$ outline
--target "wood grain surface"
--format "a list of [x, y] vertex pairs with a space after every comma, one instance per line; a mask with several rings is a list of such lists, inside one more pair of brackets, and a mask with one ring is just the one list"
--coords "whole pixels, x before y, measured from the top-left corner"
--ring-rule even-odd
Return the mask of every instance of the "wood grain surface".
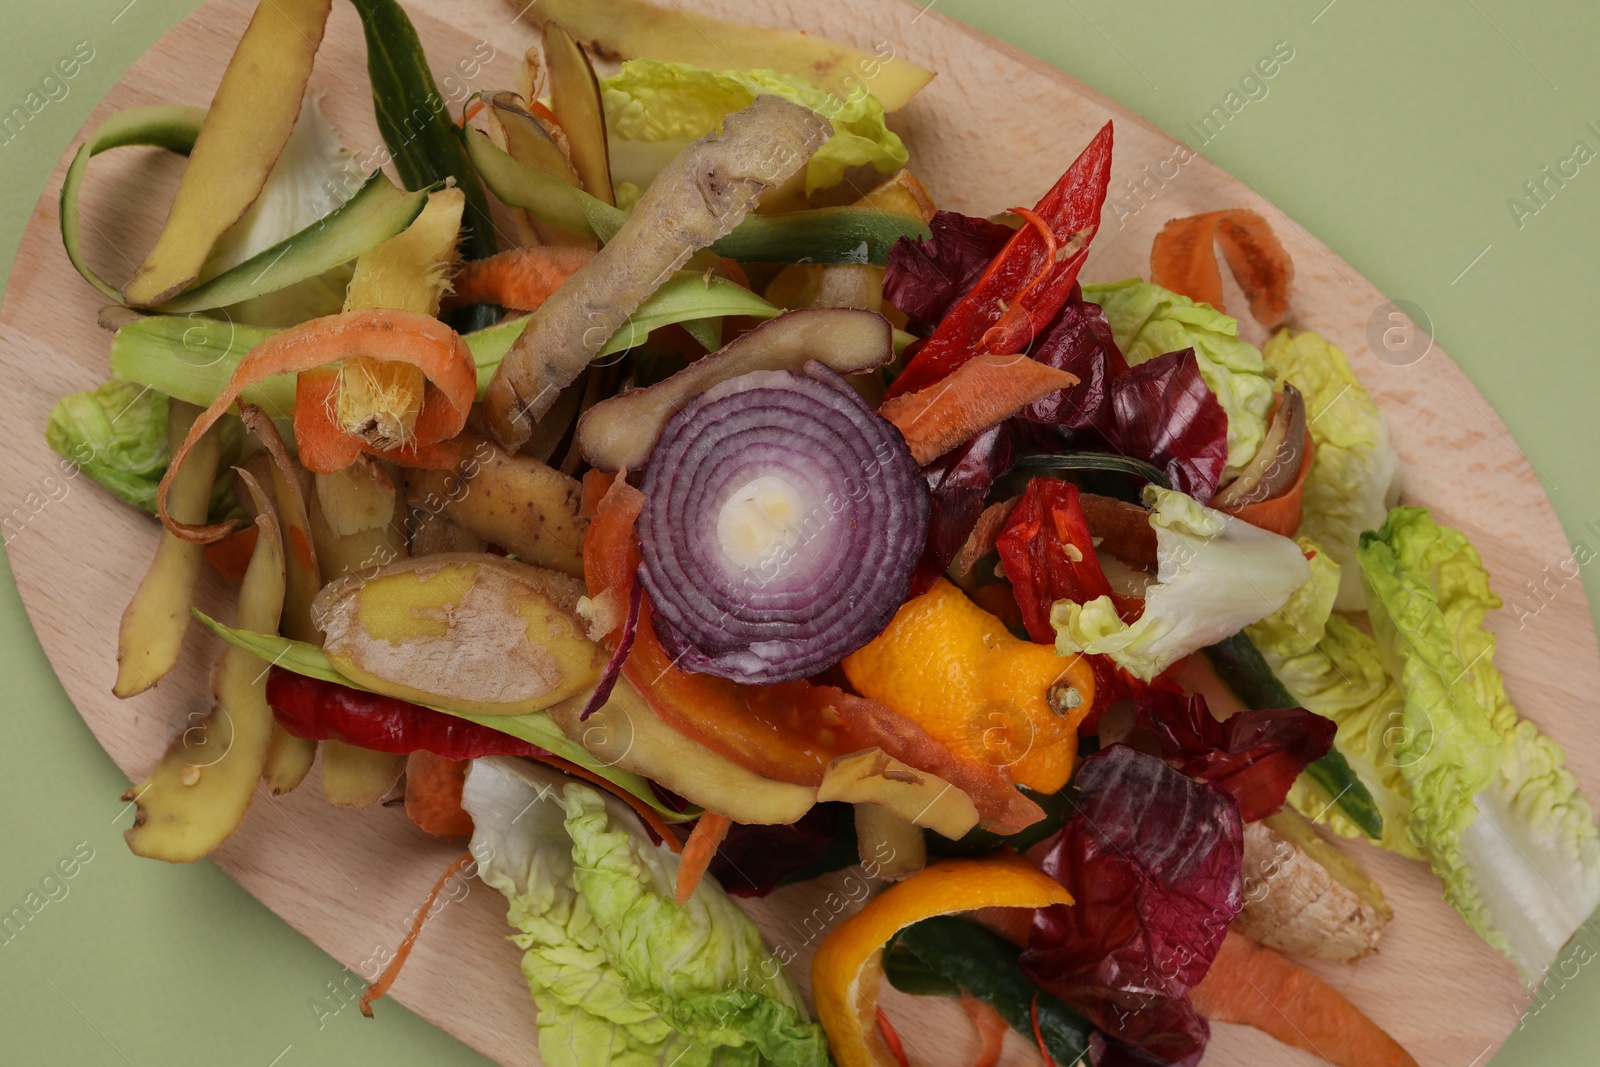
[[[1145, 182], [1137, 213], [1107, 213], [1083, 277], [1100, 281], [1144, 272], [1151, 238], [1167, 218], [1222, 207], [1252, 207], [1271, 219], [1296, 261], [1295, 322], [1338, 343], [1388, 414], [1405, 470], [1405, 498], [1469, 533], [1506, 598], [1572, 554], [1539, 480], [1484, 397], [1437, 346], [1409, 366], [1379, 359], [1369, 347], [1369, 325], [1384, 295], [1245, 184], [1196, 156], [1169, 179], [1146, 181], [1177, 148], [1175, 140], [1064, 74], [910, 2], [853, 3], [848, 0], [685, 0], [684, 8], [760, 24], [798, 27], [934, 68], [939, 77], [891, 122], [911, 147], [913, 166], [943, 206], [984, 215], [1037, 198], [1106, 119], [1117, 121], [1113, 196], [1131, 196], [1125, 181]], [[155, 523], [59, 465], [43, 440], [46, 416], [58, 397], [104, 381], [109, 337], [94, 324], [101, 299], [69, 266], [57, 234], [59, 184], [70, 155], [62, 160], [30, 219], [0, 314], [0, 421], [8, 440], [0, 464], [8, 550], [25, 605], [53, 667], [97, 738], [132, 780], [146, 773], [191, 715], [209, 710], [205, 675], [218, 645], [194, 626], [181, 666], [155, 690], [124, 703], [112, 698], [117, 621], [157, 542]], [[396, 809], [338, 810], [325, 804], [316, 778], [282, 800], [259, 795], [242, 828], [214, 859], [253, 895], [357, 973], [371, 976], [438, 874], [460, 848], [428, 839]], [[1378, 956], [1354, 965], [1312, 965], [1430, 1067], [1477, 1065], [1510, 1032], [1526, 1001], [1510, 965], [1475, 937], [1446, 904], [1427, 869], [1359, 844], [1350, 848], [1383, 886], [1397, 913]], [[534, 1014], [496, 892], [476, 884], [429, 926], [394, 992], [395, 998], [502, 1064], [538, 1064]], [[1600, 659], [1582, 587], [1574, 583], [1544, 607], [1537, 627], [1523, 631], [1510, 611], [1495, 613], [1500, 665], [1519, 707], [1565, 746], [1574, 772], [1590, 796], [1600, 796], [1600, 739], [1581, 721], [1600, 688]], [[83, 198], [89, 261], [105, 278], [125, 280], [153, 240], [182, 161], [157, 150], [134, 148], [103, 154], [93, 165]], [[442, 90], [455, 111], [467, 91], [514, 87], [517, 60], [537, 36], [504, 0], [408, 0]], [[212, 0], [164, 37], [108, 94], [90, 123], [131, 104], [207, 104], [253, 5], [249, 0]], [[326, 93], [326, 110], [359, 159], [380, 161], [359, 22], [350, 5], [338, 4], [311, 82]], [[796, 953], [795, 976], [804, 987], [814, 939], [840, 920], [830, 901], [860, 900], [865, 886], [856, 870], [749, 905], [770, 943]], [[917, 1064], [970, 1064], [976, 1041], [954, 1002], [915, 1000], [886, 991], [885, 1003]], [[1318, 1063], [1248, 1029], [1218, 1025], [1207, 1064]], [[230, 618], [227, 591], [212, 583], [201, 596], [206, 611]], [[1006, 1063], [1037, 1062], [1028, 1042], [1009, 1036]]]

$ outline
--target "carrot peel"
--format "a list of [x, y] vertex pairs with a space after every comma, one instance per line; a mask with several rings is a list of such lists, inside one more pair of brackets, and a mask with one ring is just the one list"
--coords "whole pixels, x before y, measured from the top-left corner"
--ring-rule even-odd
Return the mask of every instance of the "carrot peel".
[[1252, 316], [1269, 329], [1278, 327], [1288, 315], [1288, 293], [1293, 277], [1293, 263], [1266, 219], [1252, 210], [1230, 209], [1173, 219], [1164, 226], [1151, 246], [1150, 279], [1157, 284], [1224, 312], [1221, 275], [1212, 243], [1220, 246], [1236, 281], [1248, 299]]
[[344, 468], [369, 447], [337, 428], [332, 409], [331, 380], [337, 371], [314, 373], [347, 358], [363, 356], [379, 362], [403, 361], [420, 367], [428, 380], [422, 409], [417, 418], [414, 441], [403, 448], [373, 453], [404, 466], [426, 466], [453, 459], [453, 449], [436, 447], [459, 434], [476, 394], [476, 367], [469, 348], [457, 333], [431, 316], [391, 309], [375, 309], [322, 317], [294, 326], [261, 342], [247, 353], [220, 394], [197, 420], [171, 462], [157, 490], [157, 512], [167, 529], [184, 540], [206, 544], [228, 535], [239, 525], [236, 521], [206, 525], [184, 524], [171, 517], [166, 502], [173, 478], [205, 431], [235, 404], [243, 390], [275, 374], [312, 372], [304, 392], [297, 386], [295, 433], [303, 465], [316, 473], [330, 473]]
[[367, 1018], [373, 1018], [372, 1004], [383, 996], [397, 979], [438, 899], [448, 881], [474, 861], [472, 855], [465, 852], [451, 864], [435, 884], [415, 917], [409, 930], [392, 958], [376, 980], [363, 993], [359, 1001], [360, 1012]]
[[686, 904], [702, 880], [718, 848], [727, 835], [733, 822], [725, 816], [707, 811], [697, 821], [683, 850], [677, 876], [675, 899], [679, 905]]
[[1076, 384], [1080, 380], [1072, 374], [1021, 355], [984, 354], [968, 360], [943, 380], [919, 391], [890, 398], [879, 407], [879, 414], [899, 428], [917, 464], [923, 465], [1046, 396]]
[[1293, 537], [1302, 520], [1304, 492], [1314, 456], [1314, 447], [1310, 433], [1307, 431], [1300, 469], [1290, 489], [1271, 499], [1251, 502], [1225, 509], [1225, 513], [1263, 529], [1287, 537]]
[[1308, 971], [1230, 929], [1205, 978], [1189, 994], [1198, 1013], [1212, 1021], [1245, 1024], [1264, 1031], [1283, 1043], [1310, 1051], [1338, 1067], [1416, 1067], [1416, 1059], [1339, 992]]
[[876, 1024], [883, 1041], [899, 1067], [909, 1067], [909, 1062], [905, 1052], [902, 1040], [897, 1031], [880, 1006], [874, 1009], [876, 1014]]
[[[960, 1003], [973, 1023], [980, 1042], [979, 1054], [973, 1067], [995, 1067], [999, 1062], [1007, 1024], [994, 1007], [968, 993], [962, 992]], [[1037, 997], [1035, 998], [1033, 1011], [1036, 1020]]]
[[452, 291], [444, 302], [447, 308], [481, 303], [496, 304], [518, 311], [534, 311], [566, 280], [593, 257], [594, 251], [570, 245], [511, 249], [487, 258], [462, 262], [452, 280]]
[[446, 838], [472, 835], [474, 827], [470, 816], [460, 804], [469, 761], [449, 759], [421, 749], [407, 755], [404, 804], [406, 813], [419, 828], [433, 836]]

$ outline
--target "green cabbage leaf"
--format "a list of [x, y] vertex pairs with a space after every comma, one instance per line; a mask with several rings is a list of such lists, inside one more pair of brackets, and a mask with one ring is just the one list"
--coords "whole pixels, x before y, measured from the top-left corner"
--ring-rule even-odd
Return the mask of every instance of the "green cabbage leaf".
[[547, 1067], [585, 1067], [597, 1063], [623, 1067], [761, 1067], [826, 1067], [829, 1060], [825, 1035], [809, 1018], [794, 982], [764, 945], [755, 926], [712, 879], [705, 878], [685, 906], [673, 902], [678, 858], [664, 846], [652, 843], [639, 819], [621, 802], [550, 768], [500, 756], [473, 761], [461, 799], [475, 826], [471, 847], [480, 877], [507, 897], [513, 942], [526, 951], [521, 966], [539, 1010], [540, 1054]]
[[644, 186], [664, 164], [691, 142], [720, 128], [724, 116], [749, 106], [759, 94], [771, 94], [812, 109], [831, 122], [834, 132], [807, 164], [806, 193], [838, 185], [850, 167], [869, 165], [885, 175], [905, 165], [909, 157], [902, 140], [885, 125], [883, 104], [860, 84], [844, 99], [795, 77], [768, 70], [714, 71], [678, 63], [636, 58], [623, 63], [619, 73], [600, 82], [608, 129], [612, 140], [614, 181]]

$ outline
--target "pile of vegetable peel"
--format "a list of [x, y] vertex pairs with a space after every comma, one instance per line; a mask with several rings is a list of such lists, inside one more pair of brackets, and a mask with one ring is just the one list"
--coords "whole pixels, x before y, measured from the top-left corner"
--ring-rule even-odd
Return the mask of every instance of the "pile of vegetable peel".
[[[396, 175], [363, 173], [308, 85], [330, 0], [263, 0], [206, 109], [148, 106], [110, 116], [78, 147], [61, 188], [63, 252], [109, 307], [108, 381], [56, 404], [45, 439], [112, 496], [150, 515], [158, 547], [118, 629], [116, 696], [151, 701], [200, 629], [221, 637], [211, 713], [190, 724], [129, 798], [132, 852], [176, 863], [207, 857], [245, 820], [259, 780], [276, 796], [300, 787], [318, 761], [325, 800], [466, 843], [361, 1006], [366, 1015], [394, 981], [449, 879], [474, 876], [504, 896], [547, 1064], [889, 1065], [919, 1056], [915, 1031], [878, 1005], [878, 984], [961, 1003], [989, 1067], [1013, 1028], [1050, 1063], [1198, 1065], [1215, 1022], [1242, 1023], [1343, 1066], [1416, 1062], [1351, 1001], [1396, 914], [1343, 838], [1427, 864], [1465, 923], [1536, 985], [1600, 901], [1600, 829], [1557, 744], [1518, 710], [1496, 665], [1491, 577], [1468, 537], [1401, 499], [1401, 468], [1384, 414], [1337, 346], [1298, 325], [1293, 262], [1264, 217], [1232, 205], [1166, 222], [1151, 250], [1150, 278], [1080, 279], [1099, 231], [1117, 146], [1108, 121], [1031, 205], [992, 203], [988, 219], [938, 209], [896, 112], [934, 75], [906, 60], [799, 33], [695, 19], [643, 0], [546, 0], [525, 12], [543, 37], [514, 80], [444, 110], [420, 39], [398, 0], [352, 0], [363, 24], [374, 113]], [[79, 192], [94, 156], [137, 144], [188, 156], [154, 246], [121, 285], [89, 270]], [[833, 874], [850, 892], [801, 950], [766, 941], [739, 901]], [[1271, 339], [1257, 350], [1221, 305], [1224, 260]], [[238, 586], [227, 624], [195, 607], [204, 582]], [[1186, 688], [1199, 655], [1243, 711]], [[1294, 957], [1351, 962], [1326, 983]]]

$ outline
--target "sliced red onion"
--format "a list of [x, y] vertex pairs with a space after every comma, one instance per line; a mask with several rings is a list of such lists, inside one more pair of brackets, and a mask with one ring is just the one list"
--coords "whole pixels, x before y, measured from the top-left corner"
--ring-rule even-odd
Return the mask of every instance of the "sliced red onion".
[[578, 717], [579, 722], [586, 721], [589, 717], [606, 704], [636, 639], [643, 598], [643, 586], [637, 573], [630, 584], [628, 607], [619, 635], [617, 645], [603, 670], [596, 686]]
[[680, 667], [744, 682], [774, 683], [806, 677], [834, 664], [881, 633], [907, 596], [911, 574], [925, 541], [929, 507], [927, 488], [898, 430], [871, 410], [843, 378], [815, 360], [803, 372], [754, 372], [719, 384], [691, 401], [668, 422], [650, 458], [643, 486], [646, 499], [637, 529], [643, 557], [642, 578], [654, 606], [656, 634]]

